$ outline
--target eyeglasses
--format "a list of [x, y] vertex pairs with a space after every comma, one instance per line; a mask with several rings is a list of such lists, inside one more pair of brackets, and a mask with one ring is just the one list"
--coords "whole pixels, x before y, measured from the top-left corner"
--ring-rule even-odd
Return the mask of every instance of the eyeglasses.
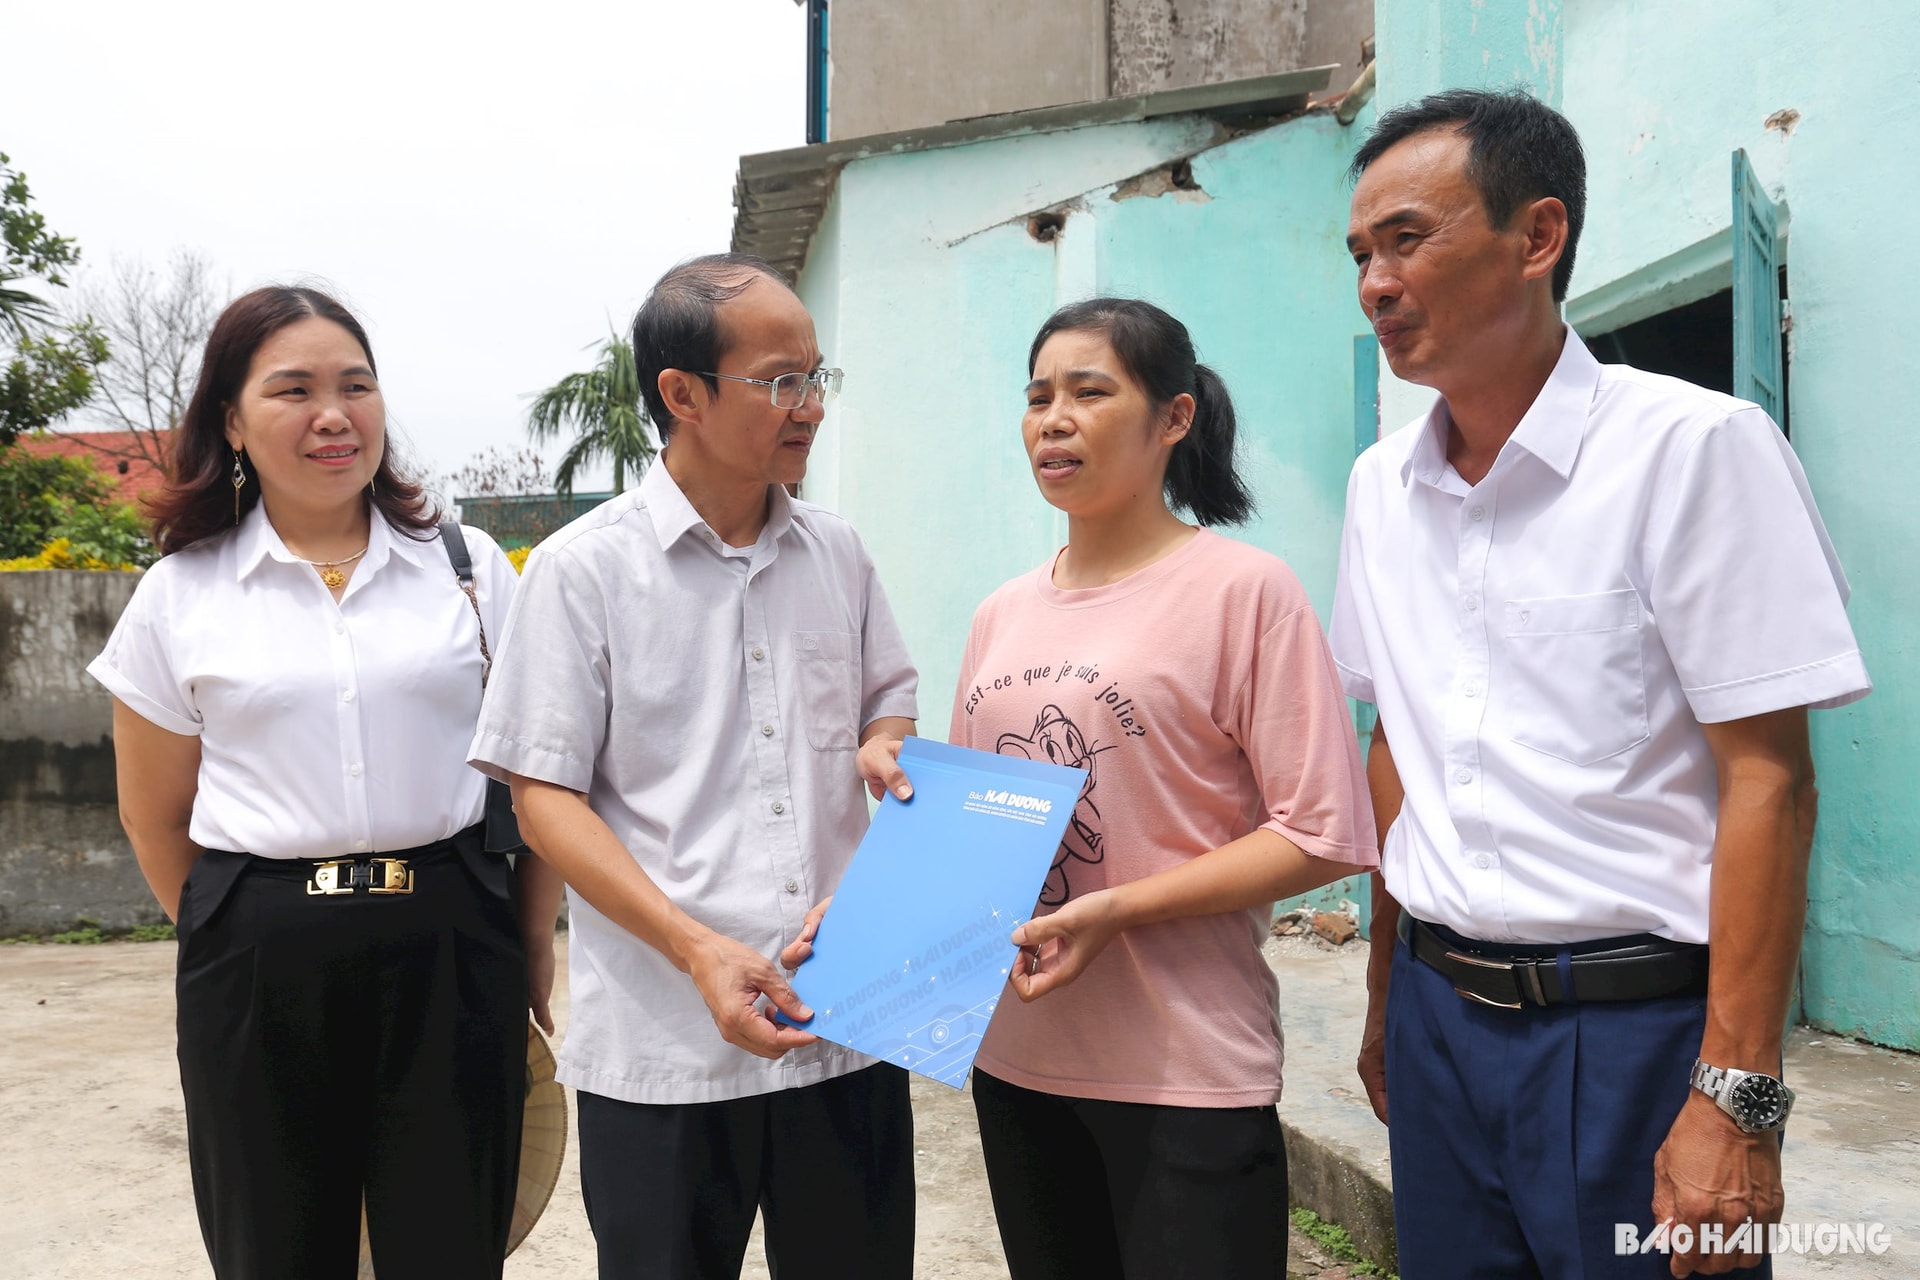
[[823, 405], [836, 397], [841, 392], [844, 376], [843, 370], [835, 368], [783, 374], [771, 380], [706, 372], [700, 376], [741, 382], [770, 388], [770, 399], [774, 407], [789, 410], [800, 409], [810, 395], [818, 399]]

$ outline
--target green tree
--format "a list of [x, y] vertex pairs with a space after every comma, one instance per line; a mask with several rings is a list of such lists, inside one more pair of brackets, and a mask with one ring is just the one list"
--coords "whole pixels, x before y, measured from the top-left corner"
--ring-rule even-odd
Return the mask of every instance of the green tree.
[[121, 500], [94, 504], [64, 500], [59, 503], [60, 519], [48, 540], [66, 539], [70, 555], [81, 561], [96, 560], [111, 565], [129, 565], [141, 568], [150, 566], [159, 556], [148, 535], [146, 523], [133, 504]]
[[592, 370], [568, 375], [536, 396], [529, 410], [528, 430], [535, 441], [544, 441], [573, 435], [554, 472], [553, 483], [560, 496], [571, 498], [576, 471], [605, 457], [612, 461], [614, 492], [625, 491], [629, 470], [636, 480], [658, 452], [641, 399], [639, 380], [630, 343], [614, 335], [599, 346], [600, 360]]
[[72, 519], [76, 508], [91, 508], [105, 505], [111, 496], [105, 477], [91, 461], [79, 458], [35, 455], [22, 448], [0, 448], [0, 560], [35, 555]]
[[37, 279], [52, 287], [66, 287], [65, 269], [78, 261], [80, 251], [73, 240], [50, 232], [43, 215], [32, 208], [32, 199], [25, 176], [11, 168], [8, 155], [0, 152], [0, 340], [6, 344], [0, 355], [0, 449], [11, 444], [20, 432], [41, 429], [85, 403], [94, 390], [93, 371], [108, 358], [106, 339], [89, 320], [62, 324], [51, 302], [20, 286]]

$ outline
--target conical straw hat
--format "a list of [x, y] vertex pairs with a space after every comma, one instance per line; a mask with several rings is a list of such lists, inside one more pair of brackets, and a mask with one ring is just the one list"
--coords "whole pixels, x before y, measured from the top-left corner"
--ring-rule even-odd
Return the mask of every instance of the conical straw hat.
[[[559, 1179], [568, 1130], [565, 1088], [555, 1080], [556, 1059], [537, 1027], [529, 1021], [527, 1038], [526, 1099], [522, 1128], [518, 1179], [506, 1252], [510, 1255], [526, 1238], [544, 1210]], [[358, 1280], [375, 1280], [363, 1205]]]
[[528, 1030], [527, 1094], [522, 1129], [518, 1181], [507, 1247], [509, 1255], [523, 1242], [545, 1209], [558, 1182], [567, 1142], [568, 1116], [565, 1089], [555, 1078], [556, 1061], [552, 1050], [536, 1026], [530, 1020]]

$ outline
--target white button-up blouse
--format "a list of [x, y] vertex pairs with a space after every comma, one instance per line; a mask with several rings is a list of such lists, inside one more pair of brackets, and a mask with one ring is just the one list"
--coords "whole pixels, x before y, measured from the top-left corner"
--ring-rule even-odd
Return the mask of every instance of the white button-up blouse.
[[1835, 707], [1864, 696], [1872, 686], [1844, 611], [1847, 584], [1800, 466], [1781, 432], [1757, 406], [1677, 380], [1598, 362], [1570, 330], [1557, 367], [1484, 478], [1470, 487], [1445, 459], [1446, 404], [1363, 453], [1352, 473], [1330, 644], [1349, 695], [1376, 703], [1405, 791], [1405, 804], [1384, 841], [1382, 868], [1390, 892], [1415, 916], [1482, 939], [1550, 944], [1641, 932], [1704, 943], [1718, 794], [1716, 764], [1701, 726], [1798, 706]]
[[[477, 621], [436, 533], [423, 543], [374, 519], [367, 551], [337, 603], [312, 567], [291, 555], [258, 505], [236, 529], [159, 560], [145, 575], [90, 674], [137, 714], [168, 731], [201, 738], [201, 763], [189, 834], [197, 845], [278, 858], [317, 858], [402, 850], [441, 840], [480, 820], [485, 780], [464, 762], [480, 708], [482, 662]], [[467, 527], [478, 598], [490, 642], [500, 636], [517, 574], [486, 533]]]

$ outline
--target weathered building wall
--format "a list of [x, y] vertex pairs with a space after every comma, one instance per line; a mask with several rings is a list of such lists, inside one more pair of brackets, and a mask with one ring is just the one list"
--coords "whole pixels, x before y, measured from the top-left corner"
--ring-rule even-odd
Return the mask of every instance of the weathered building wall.
[[828, 137], [836, 141], [939, 124], [952, 120], [1269, 75], [1308, 66], [1340, 64], [1330, 83], [1337, 92], [1359, 71], [1360, 42], [1373, 31], [1369, 0], [1051, 0], [1044, 4], [997, 0], [958, 4], [929, 0], [835, 0], [830, 8]]
[[138, 573], [46, 571], [0, 574], [0, 935], [66, 928], [84, 916], [111, 928], [164, 919], [140, 874], [117, 817], [109, 696], [83, 672], [85, 665], [100, 651], [139, 580]]
[[1116, 98], [1273, 74], [1312, 64], [1300, 61], [1307, 37], [1307, 0], [1110, 0], [1107, 10], [1109, 92]]
[[928, 126], [952, 120], [1106, 97], [1106, 0], [1051, 0], [1043, 5], [1016, 0], [981, 0], [959, 5], [942, 0], [833, 0], [829, 22], [830, 79], [828, 137], [836, 140]]
[[[1810, 7], [1792, 0], [1705, 0], [1682, 6], [1648, 0], [1490, 0], [1459, 11], [1424, 0], [1380, 0], [1380, 89], [1383, 106], [1457, 84], [1524, 84], [1565, 111], [1581, 132], [1589, 163], [1589, 212], [1566, 313], [1587, 334], [1714, 293], [1730, 282], [1730, 152], [1742, 147], [1783, 215], [1790, 322], [1790, 432], [1854, 590], [1849, 612], [1877, 689], [1856, 705], [1811, 715], [1821, 800], [1802, 973], [1804, 1015], [1818, 1025], [1891, 1045], [1920, 1050], [1920, 791], [1912, 784], [1920, 758], [1920, 574], [1920, 525], [1912, 514], [1911, 478], [1920, 474], [1920, 437], [1909, 427], [1920, 356], [1894, 321], [1920, 283], [1920, 260], [1888, 246], [1883, 217], [1920, 199], [1920, 177], [1905, 142], [1920, 125], [1920, 30], [1895, 6]], [[1425, 397], [1383, 379], [1383, 418], [1389, 430], [1408, 420]]]

